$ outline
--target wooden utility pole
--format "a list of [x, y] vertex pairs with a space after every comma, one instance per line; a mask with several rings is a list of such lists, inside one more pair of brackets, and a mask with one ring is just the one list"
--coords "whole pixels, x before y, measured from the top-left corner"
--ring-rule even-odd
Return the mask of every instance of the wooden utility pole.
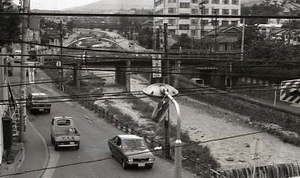
[[[26, 60], [24, 55], [28, 54], [27, 53], [27, 45], [24, 43], [27, 39], [28, 19], [27, 20], [28, 16], [22, 16], [22, 26], [21, 33], [22, 37], [21, 50], [21, 65], [20, 82], [21, 84], [25, 84], [26, 82], [26, 71], [25, 64]], [[25, 129], [26, 108], [25, 100], [26, 96], [26, 85], [20, 85], [20, 101], [21, 99], [20, 106], [20, 112], [19, 131], [19, 142], [22, 142], [23, 140], [23, 129]], [[22, 9], [23, 13], [28, 13], [29, 11], [29, 0], [23, 0], [23, 4]]]
[[63, 90], [63, 81], [64, 77], [63, 64], [63, 28], [62, 21], [60, 21], [60, 65], [61, 63], [60, 68], [60, 89]]
[[244, 48], [245, 34], [245, 20], [247, 19], [243, 18], [242, 31], [241, 47], [241, 61], [244, 61]]
[[[169, 71], [170, 64], [168, 58], [168, 43], [167, 39], [168, 35], [167, 33], [168, 25], [167, 23], [164, 23], [164, 57], [165, 59], [163, 63], [164, 67], [164, 71], [163, 82], [169, 84], [170, 84], [170, 75]], [[170, 113], [169, 104], [169, 100], [168, 98], [167, 103], [168, 107], [167, 116], [165, 116], [164, 123], [164, 128], [165, 146], [165, 158], [169, 159], [171, 158], [170, 153]]]

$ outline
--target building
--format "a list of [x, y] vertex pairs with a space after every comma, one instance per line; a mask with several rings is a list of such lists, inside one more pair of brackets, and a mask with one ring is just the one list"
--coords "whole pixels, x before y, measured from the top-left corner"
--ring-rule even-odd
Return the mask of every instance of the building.
[[241, 27], [231, 26], [221, 26], [214, 30], [210, 31], [204, 38], [207, 43], [206, 43], [209, 48], [210, 51], [219, 52], [240, 52], [241, 50], [241, 43], [242, 29]]
[[[166, 15], [174, 14], [207, 15], [241, 15], [241, 0], [154, 0], [154, 10], [155, 14], [162, 14]], [[240, 26], [240, 19], [232, 18], [220, 18], [216, 19], [206, 18], [190, 18], [182, 17], [178, 18], [170, 17], [166, 18], [160, 17], [154, 17], [154, 29], [163, 28], [163, 24], [166, 23], [168, 24], [168, 34], [175, 35], [187, 34], [187, 35], [196, 39], [199, 39], [204, 36], [210, 31], [220, 26], [232, 25], [236, 26]]]

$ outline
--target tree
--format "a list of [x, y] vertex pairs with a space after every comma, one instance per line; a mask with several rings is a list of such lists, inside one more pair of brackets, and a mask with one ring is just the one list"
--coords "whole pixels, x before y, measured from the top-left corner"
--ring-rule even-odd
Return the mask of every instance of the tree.
[[179, 49], [181, 47], [183, 49], [191, 49], [192, 47], [192, 39], [186, 34], [181, 34], [178, 39], [178, 42], [174, 44], [171, 48], [172, 49]]
[[[283, 5], [276, 2], [275, 0], [274, 2], [270, 0], [264, 0], [262, 3], [258, 4], [254, 4], [254, 5], [249, 7], [245, 6], [242, 6], [241, 13], [243, 15], [249, 16], [254, 15], [263, 16], [267, 16], [276, 15], [283, 11]], [[255, 18], [251, 19], [246, 19], [246, 24], [251, 25], [258, 24], [262, 24], [267, 23], [267, 18]]]
[[138, 39], [139, 44], [148, 49], [151, 49], [153, 46], [153, 30], [150, 28], [144, 28], [140, 30], [138, 36], [137, 41]]
[[[1, 15], [0, 18], [0, 46], [7, 45], [11, 43], [15, 40], [18, 40], [19, 38], [20, 32], [19, 28], [20, 22], [20, 17], [18, 16], [5, 15]], [[12, 5], [4, 6], [2, 2], [0, 8], [0, 12], [17, 12], [17, 9], [14, 9]]]

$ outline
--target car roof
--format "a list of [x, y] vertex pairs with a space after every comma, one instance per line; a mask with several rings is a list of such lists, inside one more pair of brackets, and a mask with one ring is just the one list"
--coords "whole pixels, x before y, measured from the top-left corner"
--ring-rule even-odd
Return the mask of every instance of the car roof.
[[126, 135], [118, 135], [119, 138], [124, 139], [143, 139], [143, 138], [136, 135], [133, 135], [130, 134]]
[[46, 96], [48, 94], [42, 93], [34, 92], [36, 93], [31, 93], [32, 96]]
[[72, 119], [72, 117], [68, 116], [55, 116], [54, 119], [58, 119], [56, 120], [61, 119]]

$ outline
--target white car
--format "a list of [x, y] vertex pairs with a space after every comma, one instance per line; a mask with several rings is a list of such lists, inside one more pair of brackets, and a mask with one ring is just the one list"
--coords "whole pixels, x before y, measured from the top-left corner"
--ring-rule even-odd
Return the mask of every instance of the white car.
[[54, 117], [51, 121], [51, 136], [50, 134], [52, 144], [55, 146], [55, 150], [56, 150], [61, 147], [73, 147], [77, 150], [79, 149], [80, 145], [80, 134], [78, 129], [76, 128], [73, 120], [72, 117], [66, 117], [61, 116], [57, 117]]

